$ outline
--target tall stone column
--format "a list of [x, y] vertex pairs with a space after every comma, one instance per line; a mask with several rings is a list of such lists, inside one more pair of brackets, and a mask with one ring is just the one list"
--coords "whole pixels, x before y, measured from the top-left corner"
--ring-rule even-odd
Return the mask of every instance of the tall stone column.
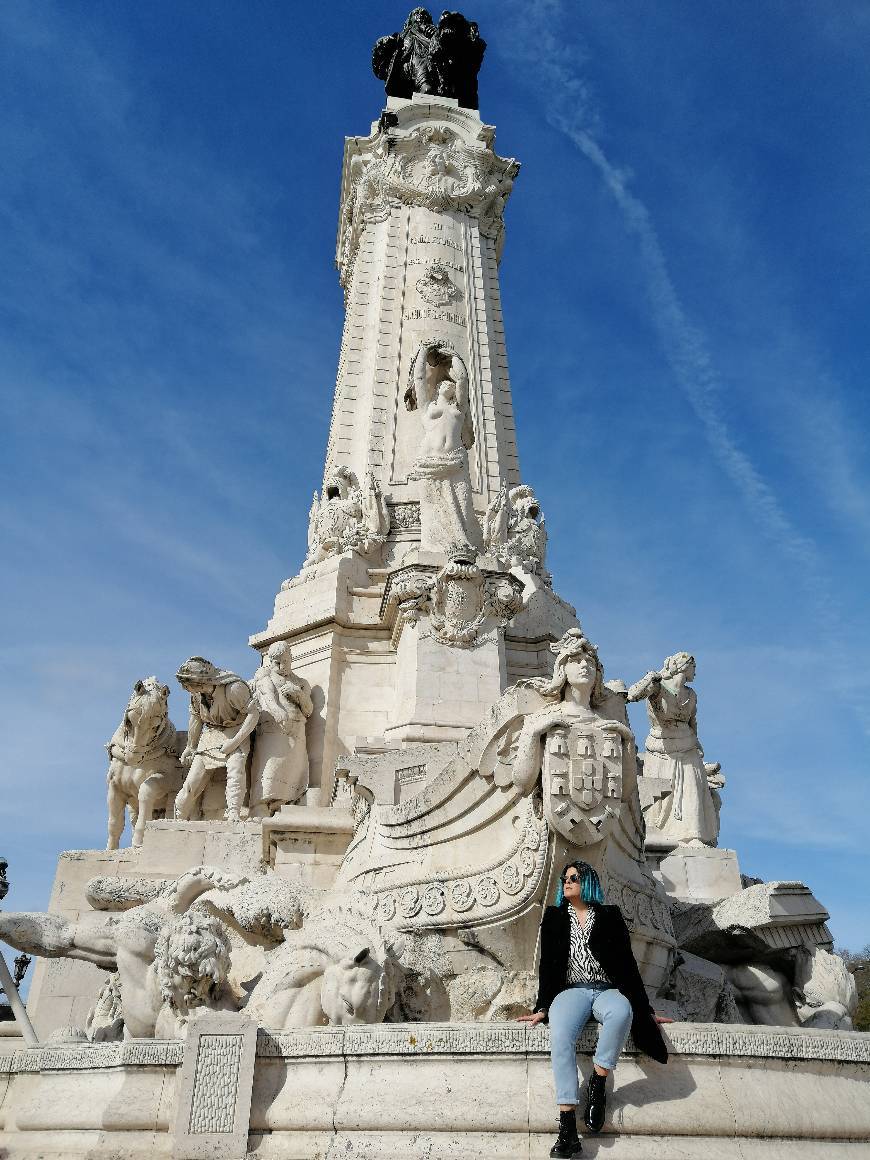
[[412, 100], [389, 98], [386, 112], [369, 137], [346, 139], [336, 260], [347, 303], [334, 406], [326, 459], [326, 475], [339, 466], [349, 466], [360, 479], [373, 472], [392, 506], [417, 502], [419, 485], [409, 479], [418, 444], [417, 419], [403, 404], [413, 360], [422, 340], [439, 340], [460, 355], [469, 371], [469, 405], [475, 436], [469, 464], [476, 511], [481, 515], [501, 487], [520, 483], [513, 413], [498, 282], [498, 264], [503, 238], [503, 210], [520, 165], [493, 151], [494, 128], [483, 124], [476, 111], [458, 107], [456, 100], [415, 94]]
[[[312, 786], [320, 786], [319, 801], [328, 802], [337, 758], [355, 751], [377, 751], [418, 741], [460, 740], [512, 680], [548, 670], [547, 644], [575, 622], [574, 612], [539, 577], [509, 575], [510, 563], [480, 553], [481, 529], [476, 526], [494, 500], [521, 484], [497, 269], [504, 237], [503, 213], [520, 165], [494, 153], [494, 129], [454, 99], [417, 94], [411, 99], [391, 98], [369, 135], [345, 141], [336, 258], [346, 311], [322, 489], [312, 508], [308, 554], [300, 573], [284, 582], [267, 629], [250, 639], [256, 649], [283, 638], [292, 644], [294, 670], [310, 682], [315, 708], [307, 729]], [[421, 502], [430, 524], [440, 486], [437, 439], [429, 441], [430, 476], [420, 470], [428, 408], [447, 374], [461, 395], [462, 445], [453, 452], [461, 464], [461, 482], [444, 486], [454, 522], [465, 520], [471, 559], [421, 539]], [[436, 348], [441, 364], [423, 378], [429, 401], [416, 399], [422, 346]]]

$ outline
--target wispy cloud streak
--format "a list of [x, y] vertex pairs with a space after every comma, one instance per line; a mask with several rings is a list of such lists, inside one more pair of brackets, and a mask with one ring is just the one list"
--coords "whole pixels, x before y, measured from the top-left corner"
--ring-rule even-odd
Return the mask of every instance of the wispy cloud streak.
[[[712, 361], [704, 333], [690, 320], [675, 284], [650, 210], [641, 198], [629, 188], [633, 173], [613, 163], [600, 143], [598, 129], [600, 117], [589, 83], [580, 70], [588, 54], [575, 40], [558, 39], [551, 30], [565, 23], [564, 6], [556, 0], [537, 0], [517, 19], [527, 33], [513, 39], [527, 59], [533, 58], [531, 71], [548, 95], [544, 112], [551, 125], [569, 139], [595, 168], [619, 210], [627, 230], [637, 239], [652, 317], [664, 353], [676, 381], [698, 419], [710, 451], [743, 498], [764, 534], [774, 547], [794, 563], [801, 585], [811, 599], [819, 627], [825, 632], [830, 653], [841, 656], [845, 653], [838, 607], [816, 542], [796, 527], [776, 493], [734, 435], [721, 411], [721, 379]], [[849, 690], [845, 694], [851, 701], [870, 736], [870, 708]]]

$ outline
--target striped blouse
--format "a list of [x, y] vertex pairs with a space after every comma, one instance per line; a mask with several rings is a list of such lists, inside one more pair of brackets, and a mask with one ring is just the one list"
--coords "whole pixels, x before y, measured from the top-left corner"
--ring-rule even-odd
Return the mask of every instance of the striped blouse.
[[587, 910], [585, 925], [581, 920], [575, 908], [569, 904], [570, 922], [570, 953], [567, 978], [568, 985], [585, 984], [600, 984], [605, 983], [612, 986], [611, 982], [594, 956], [589, 949], [588, 942], [595, 919], [594, 909]]

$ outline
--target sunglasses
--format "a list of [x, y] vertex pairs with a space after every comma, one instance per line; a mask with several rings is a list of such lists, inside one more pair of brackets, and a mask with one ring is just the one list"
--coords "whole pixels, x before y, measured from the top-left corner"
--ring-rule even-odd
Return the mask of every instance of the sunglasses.
[[564, 884], [576, 883], [580, 883], [580, 876], [576, 874], [572, 874], [567, 876], [562, 880]]

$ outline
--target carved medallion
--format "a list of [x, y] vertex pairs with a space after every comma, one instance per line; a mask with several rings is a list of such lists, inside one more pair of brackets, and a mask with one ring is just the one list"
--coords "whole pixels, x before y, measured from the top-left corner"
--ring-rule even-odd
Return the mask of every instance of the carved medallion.
[[522, 890], [524, 878], [522, 873], [514, 863], [509, 863], [504, 866], [501, 874], [502, 886], [506, 893], [513, 895], [518, 893]]
[[541, 839], [537, 831], [529, 825], [526, 830], [524, 840], [524, 846], [531, 851], [535, 851], [539, 848]]
[[488, 907], [495, 905], [498, 901], [500, 894], [498, 886], [494, 879], [488, 876], [482, 878], [478, 881], [476, 891], [479, 902], [483, 905]]
[[466, 880], [461, 880], [453, 884], [450, 896], [453, 909], [458, 912], [462, 913], [470, 909], [475, 904], [475, 896], [470, 883]]
[[422, 904], [421, 903], [418, 889], [414, 885], [402, 890], [399, 901], [399, 909], [401, 914], [406, 918], [412, 918], [420, 912]]
[[458, 300], [461, 296], [461, 291], [451, 280], [448, 269], [440, 262], [435, 260], [430, 262], [424, 274], [416, 283], [416, 288], [424, 300], [435, 306], [446, 306]]
[[425, 913], [430, 916], [436, 916], [444, 911], [446, 904], [444, 887], [439, 883], [434, 883], [424, 890], [422, 901], [422, 908]]

